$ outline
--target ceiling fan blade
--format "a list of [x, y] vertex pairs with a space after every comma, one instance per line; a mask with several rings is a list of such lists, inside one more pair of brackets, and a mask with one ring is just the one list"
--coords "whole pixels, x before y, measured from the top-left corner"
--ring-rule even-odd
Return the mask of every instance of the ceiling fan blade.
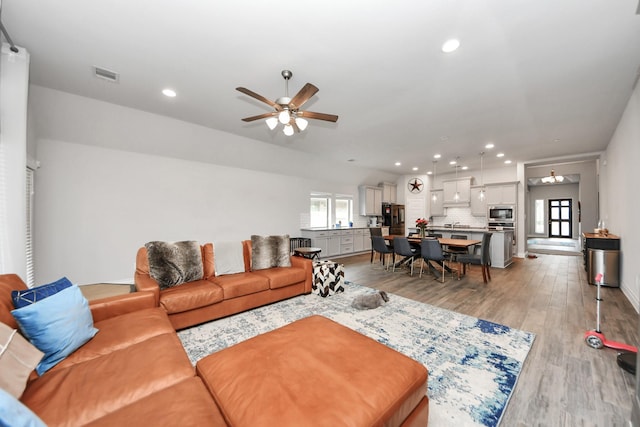
[[238, 87], [235, 89], [260, 101], [265, 103], [273, 107], [278, 111], [282, 110], [282, 107], [274, 102], [250, 90], [243, 87]]
[[270, 113], [265, 113], [260, 115], [243, 118], [242, 121], [249, 122], [257, 120], [274, 116], [278, 113], [276, 112], [268, 112]]
[[300, 117], [312, 119], [325, 120], [323, 121], [337, 122], [339, 116], [335, 115], [322, 113], [306, 111], [298, 111], [297, 114]]
[[300, 133], [301, 131], [296, 122], [295, 121], [295, 117], [293, 116], [291, 116], [290, 120], [289, 125], [291, 125], [296, 133]]
[[312, 97], [316, 93], [320, 90], [317, 87], [310, 83], [306, 83], [304, 87], [293, 97], [289, 103], [292, 109], [298, 109]]

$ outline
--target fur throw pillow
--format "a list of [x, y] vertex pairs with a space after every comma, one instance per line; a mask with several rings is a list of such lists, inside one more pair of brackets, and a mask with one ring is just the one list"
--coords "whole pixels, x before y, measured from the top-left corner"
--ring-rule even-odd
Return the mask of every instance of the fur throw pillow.
[[161, 289], [165, 289], [179, 285], [188, 282], [202, 279], [204, 274], [202, 256], [200, 245], [195, 241], [169, 242], [153, 241], [145, 244], [147, 251], [149, 263], [150, 276], [157, 281]]
[[380, 291], [373, 294], [360, 295], [355, 297], [352, 303], [352, 307], [361, 310], [370, 309], [374, 309], [384, 304], [390, 300], [388, 296], [385, 291]]
[[279, 267], [291, 267], [290, 254], [290, 240], [289, 235], [275, 236], [265, 236], [251, 235], [252, 249], [252, 270], [258, 270]]

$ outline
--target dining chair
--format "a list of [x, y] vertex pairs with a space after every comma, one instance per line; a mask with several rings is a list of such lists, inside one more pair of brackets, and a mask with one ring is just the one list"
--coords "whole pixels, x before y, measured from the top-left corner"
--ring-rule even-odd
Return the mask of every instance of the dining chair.
[[483, 281], [486, 283], [491, 280], [490, 271], [491, 262], [490, 251], [490, 244], [492, 233], [484, 233], [482, 238], [480, 250], [480, 254], [466, 254], [458, 255], [457, 261], [463, 265], [463, 273], [467, 272], [465, 267], [469, 264], [482, 266]]
[[[394, 237], [394, 243], [393, 250], [395, 255], [399, 255], [403, 257], [410, 257], [410, 268], [411, 270], [410, 275], [413, 276], [414, 262], [414, 258], [417, 253], [417, 249], [413, 248], [409, 242], [408, 238], [404, 237]], [[396, 263], [394, 261], [393, 268], [393, 272], [395, 272]]]
[[[448, 253], [452, 256], [452, 260], [461, 254], [466, 254], [470, 253], [468, 248], [456, 247], [446, 247], [448, 248], [444, 251]], [[468, 236], [467, 235], [457, 234], [451, 234], [451, 239], [458, 239], [467, 240]]]
[[370, 229], [370, 235], [372, 239], [371, 252], [371, 258], [370, 263], [374, 262], [373, 261], [374, 254], [373, 241], [373, 236], [382, 236], [382, 228], [378, 227], [373, 227], [371, 228]]
[[443, 284], [445, 280], [446, 269], [445, 262], [447, 258], [444, 253], [440, 244], [437, 239], [422, 239], [421, 244], [421, 254], [422, 260], [420, 272], [420, 277], [422, 277], [424, 262], [426, 261], [428, 266], [430, 261], [434, 261], [440, 263], [442, 268], [442, 272], [441, 276]]
[[382, 265], [385, 266], [388, 271], [388, 263], [386, 263], [387, 259], [387, 255], [393, 255], [393, 262], [395, 262], [395, 255], [393, 251], [385, 242], [384, 237], [380, 236], [372, 236], [372, 249], [376, 252], [380, 253], [382, 260]]
[[440, 233], [435, 233], [429, 232], [429, 234], [428, 234], [430, 237], [441, 238], [444, 236]]

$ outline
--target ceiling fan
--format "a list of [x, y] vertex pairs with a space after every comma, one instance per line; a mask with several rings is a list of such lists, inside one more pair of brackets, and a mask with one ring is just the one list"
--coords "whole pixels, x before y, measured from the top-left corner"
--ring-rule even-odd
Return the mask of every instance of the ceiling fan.
[[274, 102], [250, 90], [243, 87], [238, 87], [235, 89], [273, 107], [275, 111], [254, 116], [243, 118], [242, 121], [249, 122], [265, 118], [267, 126], [273, 131], [279, 122], [284, 125], [283, 132], [288, 136], [293, 135], [294, 131], [299, 132], [304, 130], [308, 126], [307, 118], [334, 122], [338, 121], [338, 116], [329, 114], [307, 111], [301, 111], [300, 109], [309, 99], [320, 90], [312, 84], [308, 83], [291, 99], [288, 94], [288, 81], [293, 75], [290, 70], [284, 70], [280, 73], [285, 80], [285, 96], [278, 98]]

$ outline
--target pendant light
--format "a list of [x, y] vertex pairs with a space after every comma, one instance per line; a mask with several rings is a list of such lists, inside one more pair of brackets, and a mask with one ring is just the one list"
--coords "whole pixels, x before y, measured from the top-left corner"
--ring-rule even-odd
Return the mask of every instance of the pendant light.
[[483, 179], [483, 159], [485, 152], [483, 151], [484, 152], [480, 152], [481, 162], [481, 188], [478, 196], [480, 201], [484, 201], [486, 196], [485, 191], [485, 189]]
[[[433, 162], [434, 168], [434, 175], [432, 189], [433, 191], [433, 186], [435, 186], [435, 183], [437, 175], [437, 161], [434, 160]], [[438, 199], [437, 194], [436, 192], [432, 191], [432, 200], [434, 203], [437, 202]]]
[[454, 195], [454, 201], [457, 202], [460, 200], [460, 195], [458, 189], [458, 173], [459, 161], [459, 157], [456, 157], [455, 164], [455, 168], [456, 176], [455, 174], [456, 182], [456, 191]]

